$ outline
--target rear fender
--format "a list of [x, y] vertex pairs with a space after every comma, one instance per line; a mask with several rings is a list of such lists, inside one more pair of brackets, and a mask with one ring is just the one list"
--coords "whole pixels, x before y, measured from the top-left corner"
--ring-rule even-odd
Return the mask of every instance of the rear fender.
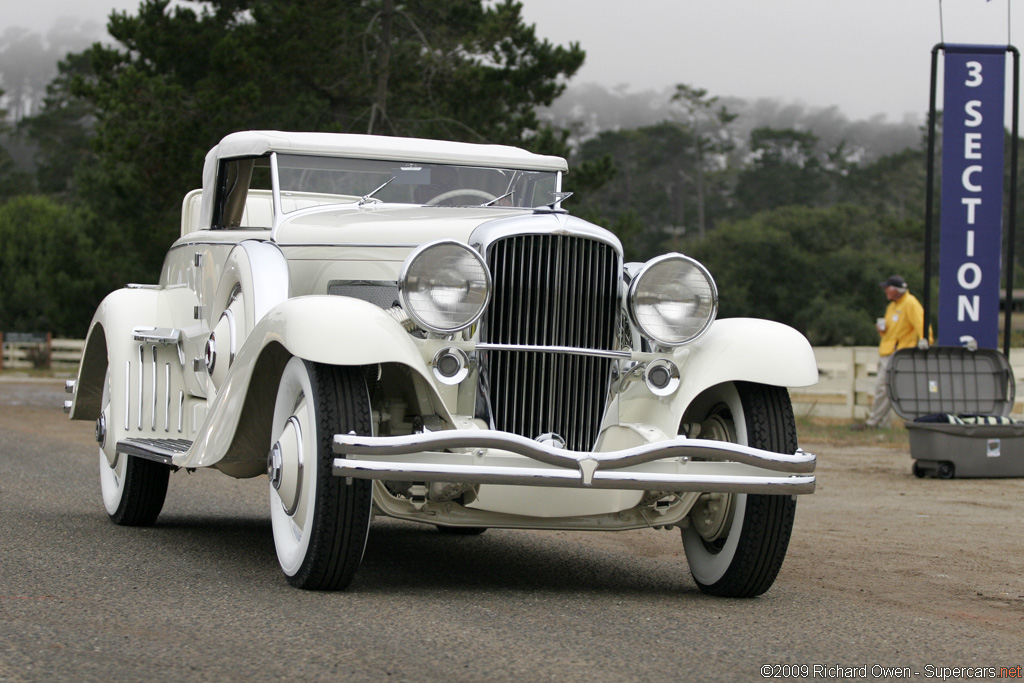
[[[111, 384], [120, 387], [124, 381], [124, 364], [137, 353], [138, 343], [133, 340], [132, 330], [140, 326], [171, 327], [169, 312], [161, 304], [161, 289], [153, 287], [119, 289], [108, 295], [100, 304], [90, 324], [81, 361], [79, 365], [70, 417], [76, 420], [96, 420], [100, 414], [104, 375], [109, 362], [111, 369]], [[115, 390], [110, 396], [115, 414], [122, 414], [125, 397]]]

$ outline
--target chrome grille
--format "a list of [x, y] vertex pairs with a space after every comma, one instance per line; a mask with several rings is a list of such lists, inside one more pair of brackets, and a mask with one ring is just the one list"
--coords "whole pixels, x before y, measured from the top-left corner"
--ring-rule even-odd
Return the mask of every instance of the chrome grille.
[[[619, 287], [621, 264], [617, 250], [609, 244], [590, 238], [560, 235], [526, 235], [505, 238], [488, 246], [486, 255], [493, 281], [493, 296], [481, 329], [481, 342], [508, 345], [564, 347], [613, 351], [619, 322]], [[591, 450], [596, 442], [609, 390], [612, 359], [562, 351], [510, 350], [487, 350], [482, 359], [482, 389], [489, 403], [489, 413], [495, 428], [532, 438], [551, 433], [560, 435], [568, 449]]]

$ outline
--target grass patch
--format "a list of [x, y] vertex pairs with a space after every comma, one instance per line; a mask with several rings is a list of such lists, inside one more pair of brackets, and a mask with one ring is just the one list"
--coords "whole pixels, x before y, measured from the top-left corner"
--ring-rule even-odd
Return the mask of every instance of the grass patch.
[[848, 420], [798, 416], [796, 419], [799, 444], [817, 443], [833, 446], [866, 446], [899, 449], [909, 449], [909, 433], [899, 418], [895, 418], [891, 427], [856, 431], [851, 428], [855, 422]]

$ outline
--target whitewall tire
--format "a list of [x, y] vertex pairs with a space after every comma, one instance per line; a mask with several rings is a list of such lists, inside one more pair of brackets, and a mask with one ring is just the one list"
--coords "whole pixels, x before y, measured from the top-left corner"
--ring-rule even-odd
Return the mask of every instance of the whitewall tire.
[[112, 422], [109, 367], [104, 380], [101, 404], [101, 416], [98, 421], [96, 433], [98, 442], [101, 493], [104, 506], [111, 520], [118, 525], [129, 526], [149, 526], [154, 524], [162, 509], [166, 496], [171, 468], [161, 463], [117, 453], [115, 449], [114, 436], [110, 433]]
[[359, 369], [327, 366], [292, 357], [283, 371], [275, 403], [268, 467], [271, 516], [274, 541], [280, 567], [291, 584], [301, 588], [317, 590], [341, 590], [351, 582], [361, 561], [367, 539], [372, 495], [371, 481], [335, 477], [332, 472], [334, 434], [352, 432], [369, 435], [371, 429], [370, 410], [365, 382]]
[[[691, 573], [701, 591], [725, 597], [753, 597], [767, 591], [775, 581], [786, 554], [794, 520], [796, 502], [793, 496], [749, 494], [703, 494], [689, 514], [682, 538]], [[742, 382], [721, 385], [702, 401], [703, 421], [696, 415], [689, 415], [686, 421], [698, 420], [703, 425], [699, 437], [733, 442], [781, 453], [794, 453], [796, 449], [796, 428], [789, 396], [785, 388]]]

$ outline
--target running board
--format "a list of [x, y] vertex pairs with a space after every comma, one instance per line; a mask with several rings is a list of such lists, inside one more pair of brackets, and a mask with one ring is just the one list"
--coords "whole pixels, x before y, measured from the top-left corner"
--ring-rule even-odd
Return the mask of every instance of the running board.
[[138, 457], [168, 465], [172, 465], [174, 456], [186, 453], [192, 445], [192, 441], [181, 439], [160, 439], [130, 438], [116, 443], [116, 452]]

